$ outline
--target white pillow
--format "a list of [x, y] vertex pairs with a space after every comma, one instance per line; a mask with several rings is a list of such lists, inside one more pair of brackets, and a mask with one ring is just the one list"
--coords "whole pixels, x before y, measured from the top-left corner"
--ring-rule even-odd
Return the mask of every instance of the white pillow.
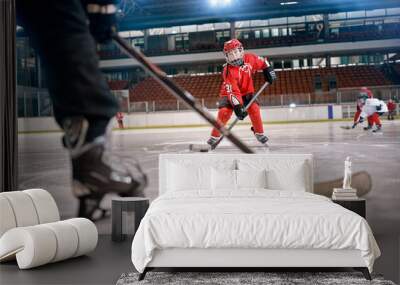
[[305, 185], [306, 187], [305, 175], [303, 167], [303, 164], [302, 164], [292, 168], [287, 173], [279, 169], [269, 169], [267, 172], [268, 188], [271, 189], [276, 190], [299, 191], [306, 192]]
[[172, 192], [176, 191], [199, 190], [209, 190], [211, 187], [211, 167], [205, 166], [198, 166], [194, 165], [182, 164], [170, 162], [168, 166], [167, 189]]
[[212, 190], [215, 192], [222, 192], [220, 191], [227, 192], [234, 191], [237, 189], [236, 170], [230, 169], [225, 169], [215, 168], [213, 167], [211, 171], [212, 177], [211, 182], [212, 180]]
[[236, 170], [237, 182], [237, 187], [238, 189], [249, 188], [268, 188], [267, 179], [267, 172], [266, 168], [261, 170]]
[[306, 185], [311, 182], [308, 182], [306, 177], [309, 170], [306, 167], [305, 161], [301, 160], [301, 161], [293, 159], [258, 159], [254, 159], [250, 160], [238, 159], [238, 170], [245, 170], [256, 171], [262, 169], [266, 169], [267, 188], [273, 190], [303, 191], [306, 191]]

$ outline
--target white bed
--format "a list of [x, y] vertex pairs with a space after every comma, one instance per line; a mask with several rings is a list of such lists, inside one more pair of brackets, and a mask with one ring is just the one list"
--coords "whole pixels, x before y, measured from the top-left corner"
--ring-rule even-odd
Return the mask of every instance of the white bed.
[[141, 279], [149, 269], [156, 267], [312, 267], [348, 267], [361, 268], [366, 278], [370, 278], [374, 260], [381, 254], [366, 220], [360, 216], [332, 202], [327, 198], [313, 194], [313, 164], [311, 155], [231, 154], [160, 154], [159, 167], [159, 183], [160, 195], [151, 205], [139, 227], [132, 244], [132, 261], [137, 270], [142, 273]]

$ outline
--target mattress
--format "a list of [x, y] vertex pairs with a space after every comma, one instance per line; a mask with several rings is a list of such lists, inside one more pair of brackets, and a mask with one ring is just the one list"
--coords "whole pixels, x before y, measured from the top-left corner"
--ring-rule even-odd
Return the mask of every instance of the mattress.
[[380, 251], [369, 226], [364, 218], [334, 203], [328, 198], [307, 192], [257, 189], [250, 189], [246, 191], [238, 191], [222, 196], [200, 195], [195, 191], [171, 192], [163, 194], [154, 201], [140, 224], [132, 243], [132, 261], [136, 269], [141, 273], [152, 259], [156, 249], [181, 248], [203, 249], [212, 248], [281, 249], [308, 249], [359, 250], [367, 267], [372, 272], [374, 260], [380, 255]]

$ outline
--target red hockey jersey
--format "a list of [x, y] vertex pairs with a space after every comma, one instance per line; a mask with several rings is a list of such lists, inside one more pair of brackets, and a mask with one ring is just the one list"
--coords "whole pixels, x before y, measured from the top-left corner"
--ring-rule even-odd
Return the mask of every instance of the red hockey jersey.
[[394, 111], [396, 108], [396, 104], [392, 101], [390, 102], [388, 102], [387, 105], [389, 111]]
[[260, 57], [254, 54], [250, 53], [246, 53], [243, 58], [244, 64], [240, 66], [234, 66], [227, 64], [224, 67], [222, 75], [223, 81], [220, 91], [220, 96], [228, 96], [230, 101], [232, 95], [239, 97], [243, 95], [254, 93], [254, 86], [252, 77], [258, 70], [262, 70], [269, 67], [269, 63], [266, 58]]

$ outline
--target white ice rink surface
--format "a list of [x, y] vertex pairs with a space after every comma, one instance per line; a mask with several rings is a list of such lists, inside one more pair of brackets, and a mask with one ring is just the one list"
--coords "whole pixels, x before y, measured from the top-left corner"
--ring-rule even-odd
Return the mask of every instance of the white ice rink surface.
[[[353, 161], [353, 172], [366, 171], [372, 176], [372, 190], [362, 198], [367, 198], [367, 218], [383, 254], [376, 262], [375, 271], [396, 282], [400, 279], [400, 121], [384, 121], [382, 133], [376, 134], [364, 131], [360, 127], [354, 130], [343, 130], [340, 126], [350, 125], [350, 122], [335, 122], [269, 125], [265, 125], [266, 134], [270, 139], [268, 151], [260, 147], [247, 126], [238, 126], [234, 128], [235, 133], [258, 152], [287, 153], [312, 153], [314, 157], [314, 177], [316, 183], [342, 178], [345, 156], [351, 156]], [[68, 154], [61, 146], [61, 133], [49, 133], [45, 134], [19, 134], [19, 189], [34, 188], [44, 188], [51, 192], [55, 198], [63, 218], [75, 216], [77, 209], [77, 202], [70, 191], [70, 170]], [[113, 150], [118, 153], [137, 158], [149, 177], [150, 183], [145, 194], [153, 200], [158, 194], [158, 157], [159, 153], [188, 152], [189, 144], [204, 143], [209, 136], [210, 128], [202, 127], [200, 128], [184, 128], [113, 131]], [[110, 218], [96, 223], [100, 233], [109, 235], [111, 231]], [[216, 151], [223, 152], [233, 152], [238, 151], [225, 140]], [[104, 207], [110, 207], [110, 195], [104, 202]]]
[[[372, 190], [366, 195], [368, 220], [375, 233], [400, 233], [400, 121], [384, 121], [383, 132], [375, 134], [364, 130], [360, 127], [354, 130], [345, 130], [339, 127], [351, 122], [336, 122], [265, 125], [266, 135], [270, 138], [269, 149], [262, 148], [255, 139], [248, 126], [237, 126], [233, 131], [257, 152], [286, 153], [313, 153], [315, 161], [314, 168], [315, 182], [321, 182], [341, 178], [343, 174], [343, 163], [347, 155], [351, 156], [353, 161], [353, 172], [366, 171], [372, 176]], [[20, 189], [41, 187], [50, 191], [55, 198], [63, 216], [70, 217], [75, 215], [77, 204], [70, 191], [70, 170], [67, 152], [63, 149], [60, 142], [61, 133], [49, 133], [45, 134], [19, 134], [19, 175]], [[204, 143], [209, 136], [210, 128], [204, 127], [194, 128], [154, 129], [113, 131], [113, 150], [120, 154], [137, 158], [149, 177], [150, 183], [145, 194], [153, 200], [157, 195], [158, 181], [158, 155], [162, 153], [189, 152], [188, 145]], [[238, 151], [225, 139], [217, 149], [218, 152], [234, 152]], [[109, 232], [109, 227], [101, 227], [105, 232]]]

